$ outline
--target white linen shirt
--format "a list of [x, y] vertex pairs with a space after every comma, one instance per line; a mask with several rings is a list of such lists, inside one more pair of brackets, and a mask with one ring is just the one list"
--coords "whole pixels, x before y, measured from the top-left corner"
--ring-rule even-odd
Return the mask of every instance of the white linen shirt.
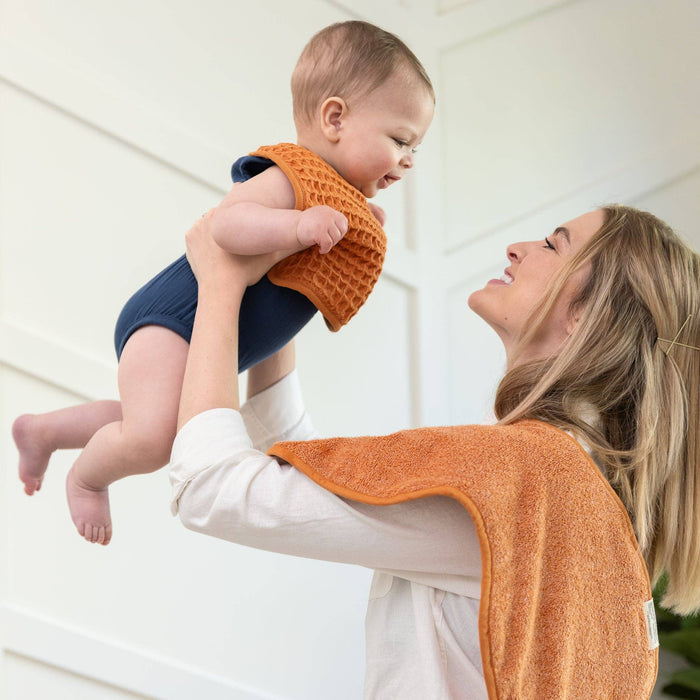
[[212, 409], [194, 417], [178, 432], [171, 455], [170, 477], [173, 488], [172, 509], [187, 528], [241, 544], [291, 555], [355, 564], [374, 569], [366, 620], [366, 672], [364, 697], [368, 700], [486, 699], [487, 695], [481, 665], [478, 632], [481, 562], [475, 526], [464, 507], [450, 497], [434, 496], [389, 506], [360, 504], [332, 494], [289, 465], [264, 453], [275, 441], [312, 439], [317, 436], [303, 406], [297, 375], [295, 371], [242, 406], [240, 413], [231, 409]]

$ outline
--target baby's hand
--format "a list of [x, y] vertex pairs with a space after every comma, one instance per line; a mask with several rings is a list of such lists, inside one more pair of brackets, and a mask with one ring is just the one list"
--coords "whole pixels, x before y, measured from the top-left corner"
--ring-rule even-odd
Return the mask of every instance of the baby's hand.
[[296, 234], [299, 244], [306, 248], [314, 245], [318, 245], [320, 253], [324, 254], [330, 251], [342, 238], [348, 232], [348, 219], [341, 213], [324, 204], [304, 210], [298, 222]]

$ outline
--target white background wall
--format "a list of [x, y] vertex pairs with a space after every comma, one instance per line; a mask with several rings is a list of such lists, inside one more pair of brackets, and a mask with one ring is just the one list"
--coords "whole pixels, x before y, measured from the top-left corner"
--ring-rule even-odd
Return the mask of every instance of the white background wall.
[[229, 698], [360, 698], [363, 667], [363, 619], [369, 571], [257, 552], [190, 533], [169, 516], [167, 472], [126, 480], [111, 487], [115, 535], [108, 548], [90, 546], [75, 534], [63, 496], [64, 476], [76, 454], [56, 454], [41, 492], [29, 500], [20, 490], [10, 429], [14, 416], [117, 395], [112, 329], [122, 303], [137, 286], [182, 251], [184, 230], [228, 189], [231, 160], [261, 144], [293, 139], [288, 81], [298, 53], [313, 32], [331, 22], [359, 16], [402, 35], [424, 62], [438, 89], [438, 112], [411, 179], [377, 199], [388, 210], [390, 249], [385, 273], [362, 313], [338, 335], [328, 333], [318, 318], [300, 335], [297, 354], [308, 405], [322, 434], [382, 433], [413, 425], [482, 420], [504, 360], [496, 339], [466, 308], [466, 296], [504, 268], [506, 243], [543, 236], [561, 222], [607, 201], [620, 200], [656, 211], [700, 248], [700, 78], [700, 3], [696, 0], [296, 0], [197, 0], [0, 0], [0, 698], [24, 699]]

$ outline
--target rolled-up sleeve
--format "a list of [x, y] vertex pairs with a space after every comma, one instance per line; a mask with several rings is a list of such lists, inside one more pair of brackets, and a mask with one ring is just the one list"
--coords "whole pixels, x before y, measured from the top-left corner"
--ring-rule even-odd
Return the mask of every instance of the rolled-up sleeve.
[[273, 386], [251, 398], [240, 409], [248, 433], [255, 448], [265, 453], [275, 442], [286, 440], [307, 440], [315, 438], [317, 434], [305, 409], [297, 372], [293, 371]]
[[316, 435], [304, 408], [295, 372], [243, 405], [240, 412], [228, 409], [212, 409], [193, 418], [178, 432], [171, 455], [172, 511], [190, 529], [248, 546], [299, 556], [348, 563], [394, 572], [407, 578], [449, 577], [456, 592], [471, 596], [477, 590], [481, 567], [476, 536], [472, 521], [462, 506], [448, 497], [432, 497], [393, 506], [369, 506], [345, 500], [324, 489], [296, 469], [263, 453], [275, 441], [309, 439]]

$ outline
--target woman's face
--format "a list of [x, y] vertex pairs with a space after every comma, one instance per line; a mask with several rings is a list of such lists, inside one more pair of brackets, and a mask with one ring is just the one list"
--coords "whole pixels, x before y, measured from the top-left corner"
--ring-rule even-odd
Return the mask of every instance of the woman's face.
[[[483, 289], [473, 292], [469, 298], [469, 307], [483, 318], [498, 334], [504, 344], [509, 365], [518, 340], [527, 329], [526, 322], [536, 306], [541, 301], [549, 283], [579, 249], [600, 229], [604, 222], [604, 211], [596, 210], [576, 218], [560, 226], [551, 234], [542, 240], [512, 244], [507, 249], [509, 265], [500, 279], [490, 280]], [[569, 278], [557, 301], [536, 336], [520, 356], [521, 361], [547, 357], [558, 350], [574, 328], [576, 321], [569, 313], [570, 304], [587, 275], [587, 270], [581, 269]]]

